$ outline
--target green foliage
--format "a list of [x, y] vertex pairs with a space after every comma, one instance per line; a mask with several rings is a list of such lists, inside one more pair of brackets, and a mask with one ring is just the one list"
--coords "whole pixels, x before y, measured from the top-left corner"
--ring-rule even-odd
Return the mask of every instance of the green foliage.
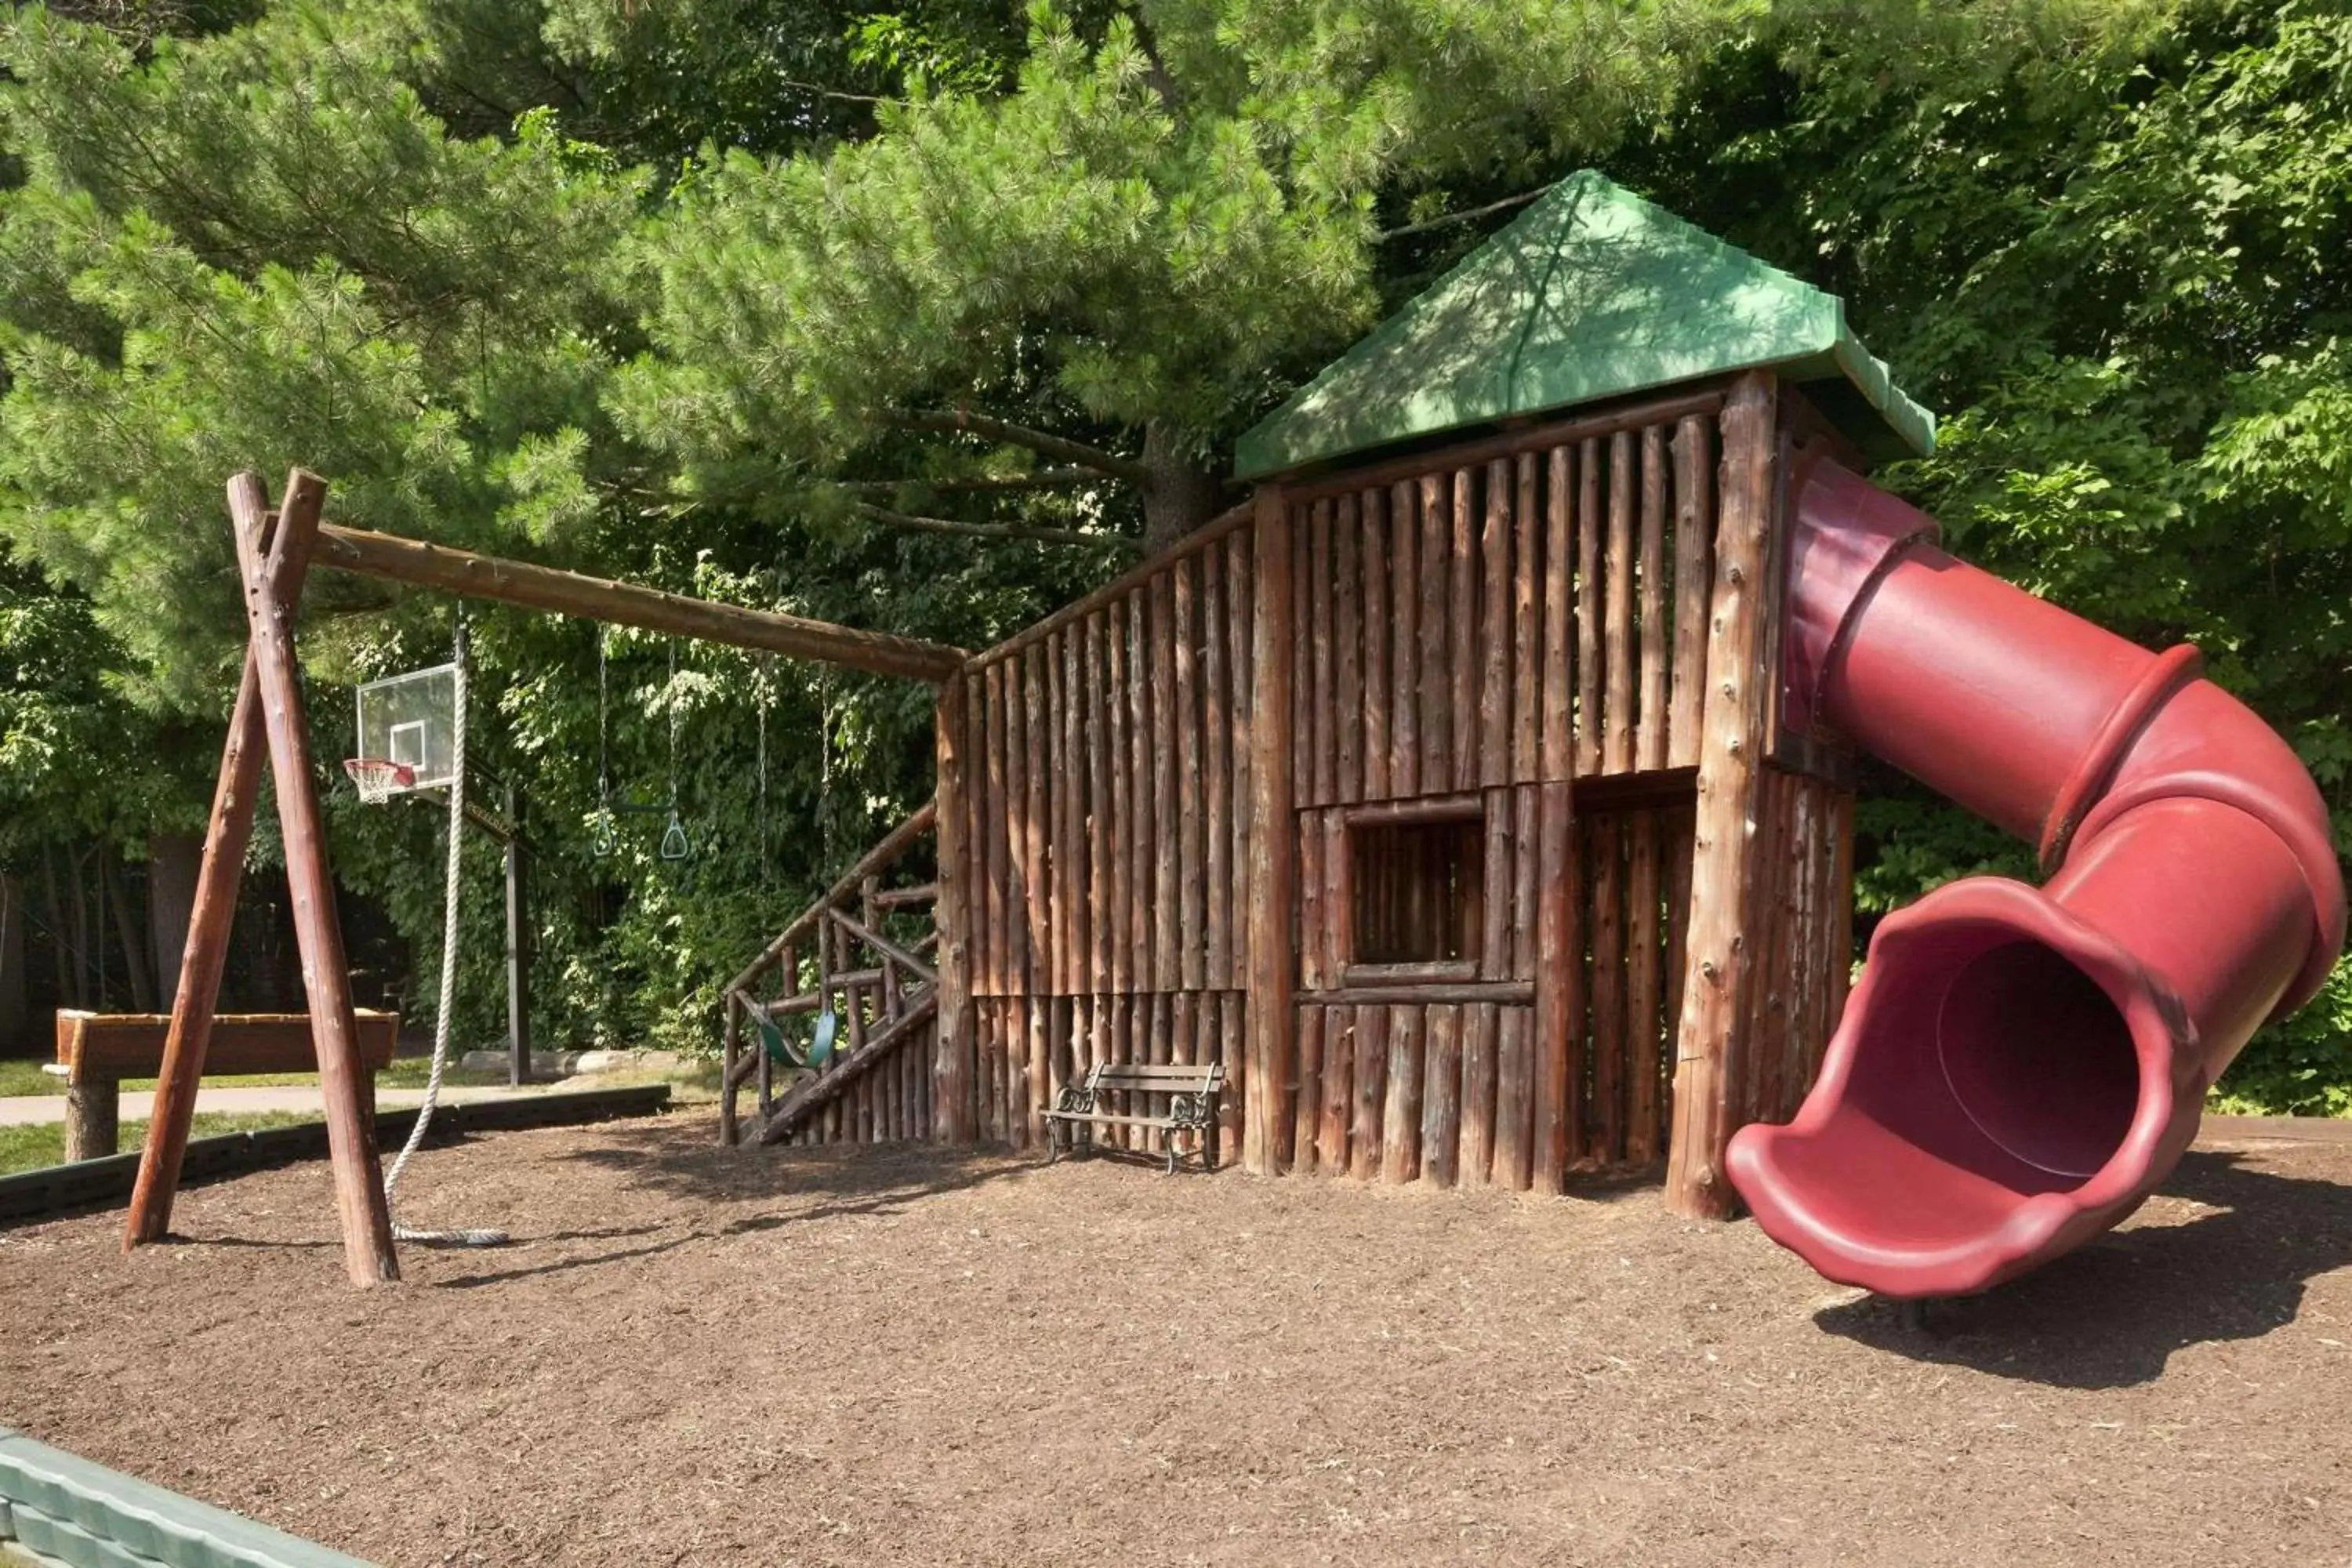
[[614, 334], [625, 328], [599, 267], [634, 212], [638, 179], [611, 173], [535, 116], [508, 142], [448, 139], [383, 58], [356, 54], [324, 14], [297, 6], [245, 30], [198, 41], [161, 40], [142, 63], [96, 32], [25, 13], [5, 43], [16, 89], [0, 100], [0, 132], [24, 163], [27, 183], [0, 204], [0, 258], [31, 286], [0, 327], [12, 384], [0, 403], [0, 531], [92, 598], [101, 624], [129, 647], [150, 700], [182, 705], [219, 689], [242, 617], [218, 496], [225, 475], [248, 466], [274, 475], [299, 462], [333, 476], [339, 509], [395, 531], [482, 541], [550, 541], [585, 510], [579, 464], [550, 459], [583, 450]]
[[[1937, 456], [1893, 473], [1970, 556], [2143, 642], [2197, 639], [2219, 678], [2286, 731], [2339, 809], [2350, 806], [2352, 386], [2352, 9], [2315, 0], [1179, 0], [1033, 8], [940, 0], [888, 7], [597, 0], [292, 0], [121, 14], [113, 34], [26, 9], [0, 31], [0, 532], [19, 563], [0, 570], [0, 863], [47, 832], [139, 835], [199, 816], [242, 627], [219, 491], [235, 468], [325, 472], [339, 520], [521, 553], [740, 603], [983, 647], [1118, 569], [1116, 540], [1203, 516], [1232, 435], [1550, 180], [1588, 161], [1848, 299], [1862, 333], [1947, 420]], [[610, 635], [605, 685], [590, 629], [499, 613], [477, 620], [476, 753], [529, 800], [541, 896], [541, 1030], [586, 1043], [704, 1042], [716, 984], [929, 787], [927, 693], [731, 653]], [[303, 625], [322, 756], [338, 755], [351, 681], [444, 658], [449, 609], [320, 577]], [[1865, 917], [1970, 869], [2025, 874], [2025, 852], [1891, 778], [1874, 779], [1861, 825]], [[331, 829], [345, 880], [388, 909], [429, 976], [439, 931], [439, 817], [418, 803], [364, 813], [338, 793]], [[2347, 981], [2250, 1050], [2231, 1089], [2273, 1105], [2342, 1106]], [[469, 868], [463, 1030], [497, 1032], [499, 916], [487, 847]], [[619, 855], [589, 852], [608, 772], [614, 795], [678, 801], [698, 850], [682, 870], [654, 856], [655, 820], [628, 816]], [[911, 532], [875, 510], [1043, 524], [1106, 539], [1073, 548]], [[1004, 421], [982, 439], [921, 419], [949, 408]], [[1051, 466], [1076, 468], [1030, 489], [971, 489]]]
[[2323, 992], [2294, 1016], [2259, 1034], [2217, 1087], [2212, 1097], [2213, 1108], [2229, 1113], [2352, 1116], [2352, 966], [2339, 965]]
[[[1282, 5], [1209, 1], [1113, 14], [1097, 30], [1041, 5], [1011, 93], [961, 92], [952, 73], [926, 72], [916, 96], [877, 108], [877, 136], [818, 160], [719, 152], [694, 166], [640, 252], [654, 289], [653, 345], [619, 381], [613, 407], [632, 434], [677, 457], [696, 494], [760, 481], [834, 468], [893, 428], [882, 415], [910, 400], [996, 400], [1097, 433], [1155, 428], [1173, 448], [1202, 463], [1277, 390], [1358, 333], [1379, 311], [1374, 207], [1398, 190], [1443, 200], [1442, 181], [1467, 171], [1521, 178], [1607, 146], [1669, 104], [1693, 47], [1748, 16], [1749, 6], [1668, 0], [1633, 6]], [[898, 29], [869, 23], [860, 37], [899, 37]]]
[[[1847, 294], [1871, 342], [1948, 415], [1934, 458], [1894, 471], [1970, 558], [2145, 644], [2196, 640], [2212, 674], [2288, 734], [2336, 810], [2338, 845], [2352, 844], [2346, 710], [2352, 702], [2352, 458], [2347, 458], [2345, 333], [2352, 328], [2352, 279], [2340, 263], [2352, 237], [2352, 11], [2298, 0], [2273, 8], [2220, 0], [2134, 19], [2077, 49], [1982, 57], [1974, 71], [1888, 79], [1828, 55], [1805, 87], [1757, 48], [1730, 53], [1677, 133], [1720, 140], [1724, 153], [1697, 168], [1660, 148], [1659, 184], [1688, 212]], [[1966, 869], [2027, 870], [2023, 858], [1951, 810], [1898, 792], [1864, 812], [1864, 907], [1885, 909]], [[2340, 969], [2329, 993], [2293, 1024], [2259, 1036], [2225, 1087], [2247, 1105], [2338, 1109], [2352, 1068]]]
[[96, 625], [89, 603], [79, 595], [56, 591], [37, 574], [0, 555], [0, 863], [34, 852], [45, 841], [79, 835], [108, 835], [130, 840], [143, 839], [148, 830], [185, 826], [184, 781], [153, 766], [124, 765], [164, 741], [157, 724], [120, 698], [109, 677], [121, 663], [120, 647]]

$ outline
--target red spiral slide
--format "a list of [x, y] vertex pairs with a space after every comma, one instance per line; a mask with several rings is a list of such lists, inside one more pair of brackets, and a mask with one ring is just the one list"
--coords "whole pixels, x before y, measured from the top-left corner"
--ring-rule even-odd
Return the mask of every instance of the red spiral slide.
[[2045, 886], [1983, 876], [1951, 883], [1881, 922], [1811, 1093], [1790, 1124], [1748, 1126], [1729, 1144], [1728, 1174], [1763, 1229], [1831, 1279], [1906, 1300], [1973, 1292], [2030, 1270], [2121, 1221], [2166, 1177], [2195, 1135], [2205, 1091], [2260, 1025], [2301, 1006], [2324, 983], [2346, 936], [2345, 891], [2320, 794], [2287, 744], [2250, 710], [2200, 675], [2195, 648], [2152, 654], [1944, 553], [1932, 520], [1825, 458], [1800, 471], [1789, 564], [1783, 705], [1793, 728], [1832, 730], [2040, 848]]

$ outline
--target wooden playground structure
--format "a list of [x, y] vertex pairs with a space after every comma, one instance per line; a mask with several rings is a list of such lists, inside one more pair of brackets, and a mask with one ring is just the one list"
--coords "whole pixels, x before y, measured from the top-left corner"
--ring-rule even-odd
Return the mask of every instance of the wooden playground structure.
[[[1811, 1083], [1850, 980], [1854, 755], [1801, 712], [1780, 679], [1790, 483], [1816, 453], [1852, 468], [1925, 448], [1933, 427], [1852, 337], [1838, 303], [1589, 174], [1569, 181], [1243, 437], [1236, 468], [1256, 483], [1252, 500], [1077, 603], [971, 659], [942, 684], [938, 710], [937, 1003], [925, 1029], [879, 1040], [779, 1103], [761, 1089], [762, 1141], [877, 1142], [910, 1136], [1040, 1147], [1061, 1095], [1103, 1064], [1220, 1064], [1223, 1139], [1250, 1170], [1557, 1192], [1573, 1172], [1666, 1161], [1667, 1202], [1693, 1215], [1731, 1211], [1723, 1151], [1740, 1125], [1788, 1119]], [[770, 1005], [864, 1010], [866, 980], [819, 946], [810, 971], [772, 961], [729, 991], [727, 1136], [737, 1085], [765, 1067], [739, 1050], [740, 1016]], [[898, 1076], [876, 1057], [930, 1054]]]
[[[1809, 1086], [1845, 994], [1850, 957], [1853, 754], [1789, 722], [1780, 672], [1787, 490], [1801, 454], [1822, 450], [1850, 466], [1924, 445], [1927, 425], [1847, 333], [1838, 304], [1605, 184], [1566, 184], [1243, 439], [1251, 500], [1077, 603], [983, 653], [704, 602], [321, 522], [322, 481], [297, 470], [274, 513], [250, 474], [229, 486], [252, 631], [128, 1243], [164, 1233], [264, 749], [275, 772], [352, 1279], [366, 1284], [398, 1272], [357, 1080], [352, 1016], [293, 661], [293, 613], [307, 564], [839, 664], [936, 687], [937, 794], [726, 985], [721, 1137], [738, 1141], [740, 1091], [755, 1088], [761, 1143], [909, 1141], [1045, 1147], [1048, 1111], [1103, 1065], [1219, 1065], [1221, 1141], [1250, 1170], [1558, 1192], [1574, 1172], [1665, 1160], [1667, 1202], [1694, 1215], [1729, 1213], [1724, 1146], [1743, 1123], [1787, 1118]], [[778, 1021], [806, 1015], [840, 1026], [846, 1042], [795, 1084], [776, 1080]], [[936, 879], [907, 885], [909, 851], [936, 839]]]
[[1790, 441], [1822, 426], [1794, 390], [1751, 374], [1715, 386], [1259, 489], [1254, 506], [967, 666], [940, 702], [941, 1017], [971, 1045], [940, 1054], [941, 1138], [1037, 1143], [1056, 1089], [1097, 1061], [1223, 1061], [1231, 1135], [1248, 1168], [1557, 1190], [1570, 1170], [1674, 1156], [1673, 1195], [1693, 1211], [1721, 1212], [1718, 1151], [1737, 1124], [1792, 1110], [1836, 1013], [1846, 973], [1852, 761], [1774, 731], [1774, 497]]

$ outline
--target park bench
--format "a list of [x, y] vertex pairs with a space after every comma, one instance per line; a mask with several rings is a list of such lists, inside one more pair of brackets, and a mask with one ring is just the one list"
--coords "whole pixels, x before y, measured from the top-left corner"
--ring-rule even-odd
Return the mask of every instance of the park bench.
[[[1224, 1079], [1221, 1063], [1199, 1064], [1096, 1064], [1082, 1084], [1064, 1087], [1054, 1109], [1046, 1112], [1050, 1163], [1065, 1151], [1093, 1150], [1096, 1126], [1158, 1129], [1169, 1174], [1176, 1170], [1178, 1133], [1191, 1131], [1204, 1170], [1214, 1171], [1218, 1159], [1218, 1101]], [[1156, 1098], [1165, 1098], [1165, 1110], [1156, 1113], [1136, 1108]], [[1110, 1110], [1113, 1095], [1127, 1110]]]
[[[125, 1078], [158, 1077], [170, 1021], [166, 1015], [103, 1015], [60, 1008], [56, 1016], [56, 1064], [47, 1070], [66, 1079], [68, 1086], [66, 1159], [69, 1162], [104, 1157], [118, 1152], [121, 1081]], [[206, 1075], [312, 1072], [318, 1068], [308, 1015], [222, 1015], [215, 1019], [204, 1063]], [[390, 1064], [400, 1026], [399, 1015], [362, 1010], [356, 1015], [363, 1094], [372, 1103], [373, 1076]]]

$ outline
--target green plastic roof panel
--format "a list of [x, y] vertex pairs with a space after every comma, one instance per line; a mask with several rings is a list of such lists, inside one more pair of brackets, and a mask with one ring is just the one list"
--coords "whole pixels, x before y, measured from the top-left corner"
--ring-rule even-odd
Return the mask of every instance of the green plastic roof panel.
[[1252, 479], [1433, 434], [1580, 405], [1743, 369], [1769, 367], [1811, 388], [1822, 408], [1871, 457], [1923, 455], [1933, 447], [1935, 418], [1904, 395], [1846, 326], [1843, 302], [1630, 193], [1591, 169], [1568, 177], [1240, 438], [1236, 473]]

